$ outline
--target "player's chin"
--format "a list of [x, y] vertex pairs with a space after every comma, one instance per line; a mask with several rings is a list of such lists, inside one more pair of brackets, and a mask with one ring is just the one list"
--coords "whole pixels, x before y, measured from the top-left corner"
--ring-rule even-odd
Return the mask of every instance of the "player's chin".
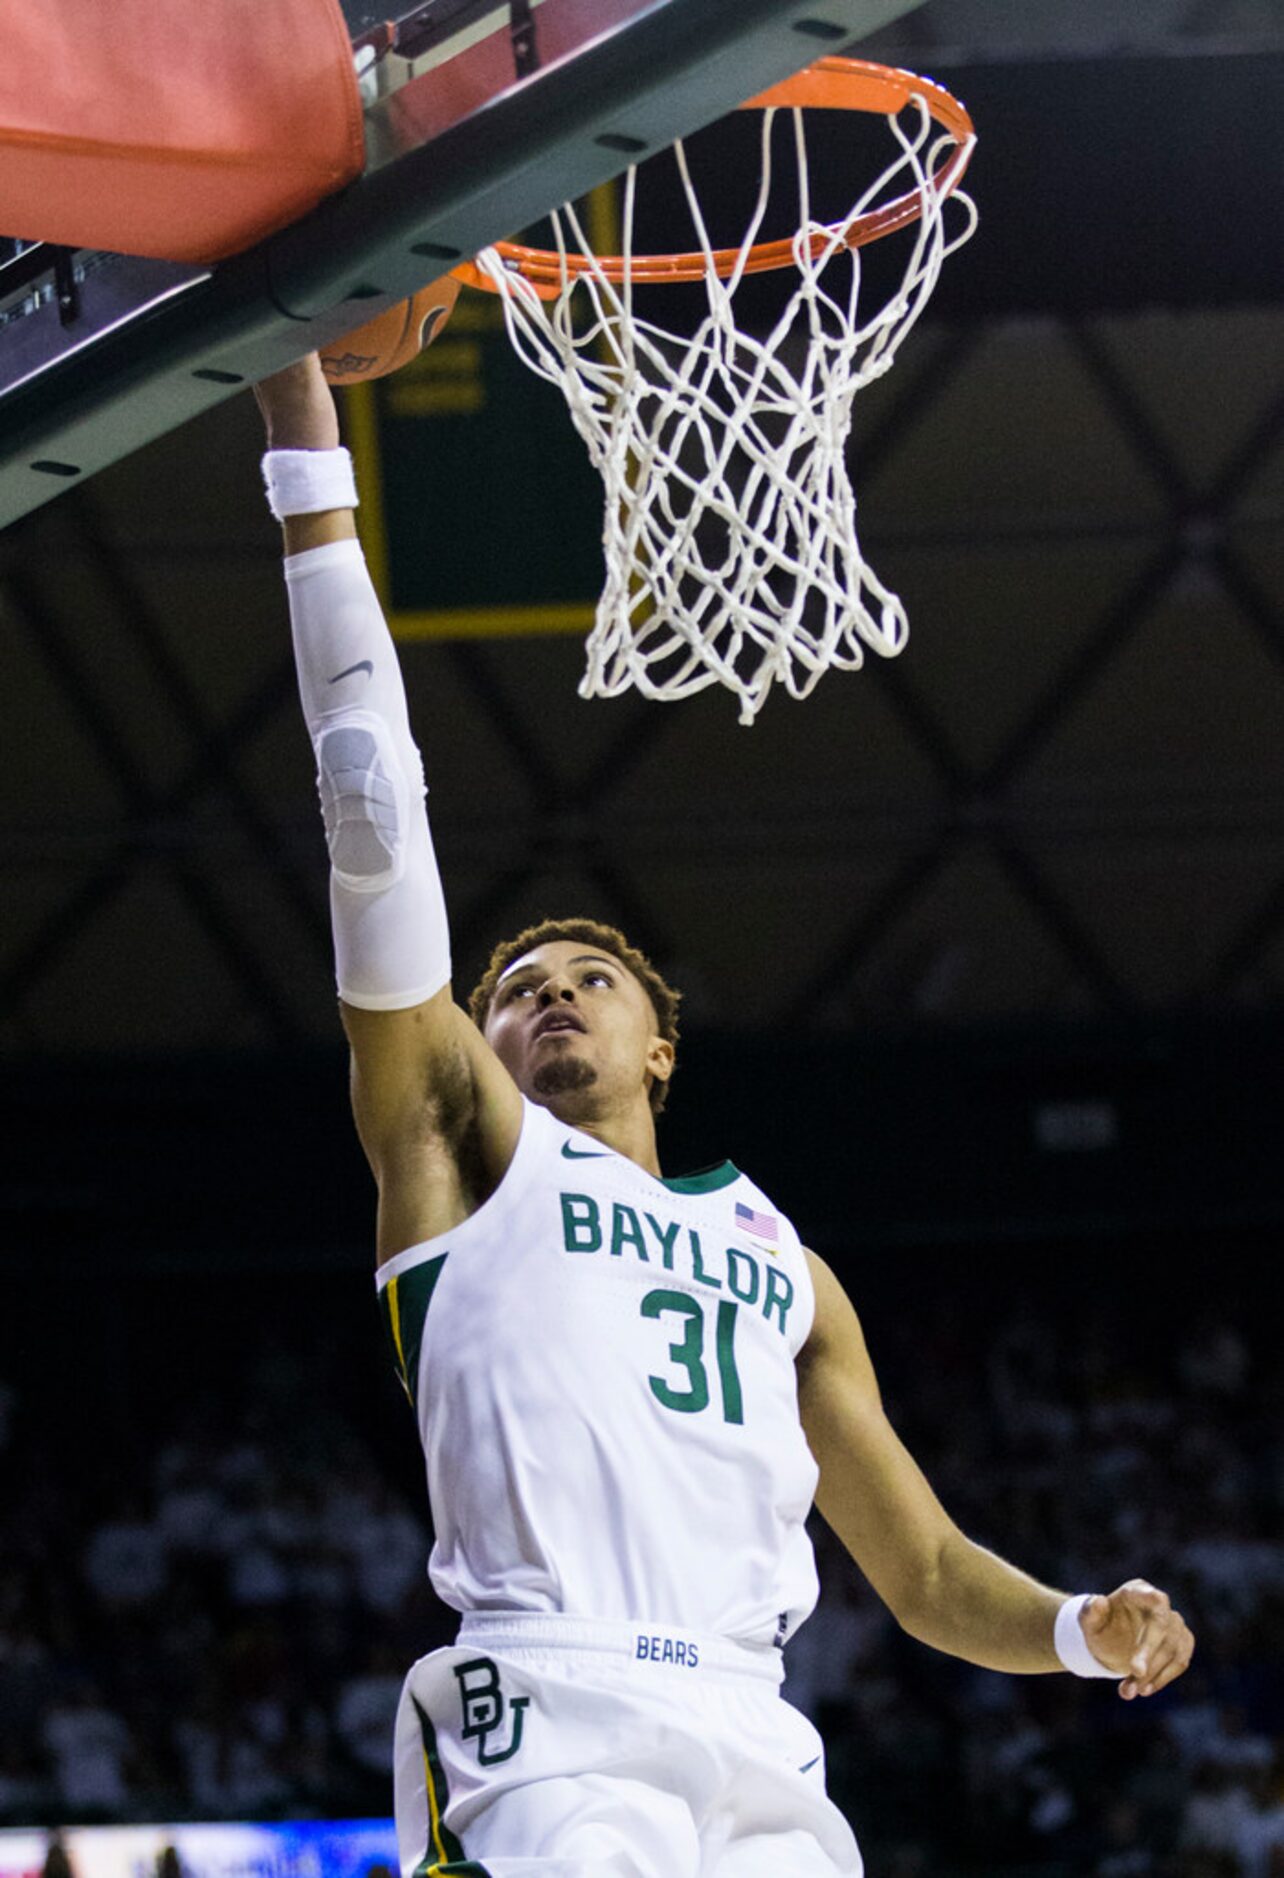
[[597, 1081], [597, 1071], [593, 1064], [577, 1054], [559, 1051], [556, 1055], [536, 1065], [531, 1080], [531, 1092], [536, 1099], [543, 1101], [591, 1089]]

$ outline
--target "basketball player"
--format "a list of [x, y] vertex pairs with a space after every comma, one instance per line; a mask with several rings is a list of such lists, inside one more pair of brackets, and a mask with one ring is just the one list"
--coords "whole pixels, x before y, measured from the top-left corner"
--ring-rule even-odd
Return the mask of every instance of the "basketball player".
[[814, 1500], [900, 1624], [921, 1641], [991, 1669], [1113, 1677], [1126, 1701], [1161, 1691], [1188, 1667], [1193, 1637], [1164, 1592], [1133, 1578], [1108, 1596], [1054, 1592], [965, 1538], [887, 1422], [857, 1317], [837, 1282], [764, 1193], [730, 1164], [677, 1179], [662, 1175], [654, 1123], [674, 1069], [677, 996], [615, 930], [585, 921], [549, 922], [498, 948], [466, 1014], [451, 1000], [446, 919], [396, 658], [354, 535], [355, 488], [328, 387], [313, 359], [263, 384], [269, 502], [285, 528], [286, 574], [303, 709], [314, 750], [330, 858], [334, 933], [357, 1128], [378, 1184], [378, 1288], [401, 1375], [420, 1423], [436, 1537], [430, 1568], [436, 1591], [462, 1615], [457, 1644], [417, 1662], [407, 1677], [395, 1737], [396, 1817], [404, 1878], [831, 1878], [863, 1869], [853, 1833], [825, 1794], [822, 1744], [809, 1722], [780, 1698], [781, 1647], [813, 1608], [817, 1583], [804, 1521]]

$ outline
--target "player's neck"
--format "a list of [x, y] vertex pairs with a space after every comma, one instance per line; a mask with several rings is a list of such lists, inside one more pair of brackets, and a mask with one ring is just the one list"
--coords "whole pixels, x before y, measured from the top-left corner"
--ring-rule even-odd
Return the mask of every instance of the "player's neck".
[[601, 1114], [568, 1112], [566, 1105], [549, 1105], [560, 1120], [592, 1136], [616, 1152], [635, 1162], [646, 1171], [660, 1178], [660, 1169], [653, 1112], [648, 1101], [639, 1106], [631, 1105], [625, 1110], [609, 1110]]

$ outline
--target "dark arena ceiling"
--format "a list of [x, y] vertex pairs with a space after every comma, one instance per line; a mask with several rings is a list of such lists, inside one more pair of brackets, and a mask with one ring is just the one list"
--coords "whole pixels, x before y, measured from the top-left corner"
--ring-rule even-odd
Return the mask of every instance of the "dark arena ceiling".
[[[872, 1027], [1279, 1012], [1284, 996], [1284, 183], [1276, 124], [1284, 70], [1284, 32], [1275, 0], [1131, 0], [1125, 36], [1114, 0], [1066, 6], [1023, 0], [932, 0], [854, 51], [934, 73], [967, 101], [981, 135], [970, 183], [982, 220], [890, 374], [858, 398], [852, 455], [865, 553], [908, 604], [912, 643], [899, 661], [827, 678], [803, 705], [774, 697], [750, 731], [722, 692], [676, 707], [576, 699], [581, 643], [566, 635], [413, 642], [403, 652], [463, 984], [499, 936], [542, 913], [580, 911], [624, 924], [686, 990], [689, 1022], [711, 1028], [840, 1034]], [[0, 1048], [15, 1067], [45, 1053], [245, 1051], [335, 1037], [324, 868], [307, 745], [296, 712], [275, 532], [261, 501], [257, 413], [241, 395], [0, 535], [3, 911], [0, 915]], [[475, 556], [494, 553], [495, 517], [476, 516]]]

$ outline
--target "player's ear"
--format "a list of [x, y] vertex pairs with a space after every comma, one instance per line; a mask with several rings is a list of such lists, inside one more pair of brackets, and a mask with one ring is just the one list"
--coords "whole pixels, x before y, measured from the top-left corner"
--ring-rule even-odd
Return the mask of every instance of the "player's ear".
[[658, 1036], [653, 1036], [649, 1044], [646, 1061], [647, 1070], [654, 1079], [666, 1083], [672, 1075], [675, 1061], [675, 1046], [668, 1040]]

